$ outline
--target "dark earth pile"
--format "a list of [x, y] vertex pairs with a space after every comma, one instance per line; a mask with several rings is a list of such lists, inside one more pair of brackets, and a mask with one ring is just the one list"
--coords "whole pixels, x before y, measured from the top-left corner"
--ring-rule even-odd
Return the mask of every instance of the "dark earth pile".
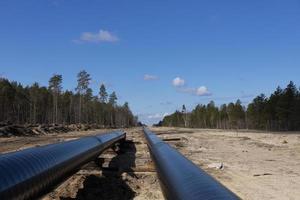
[[29, 136], [45, 134], [58, 133], [65, 133], [73, 131], [84, 131], [96, 129], [100, 128], [102, 128], [96, 125], [76, 124], [67, 125], [51, 124], [38, 124], [34, 125], [30, 124], [26, 125], [19, 125], [7, 123], [0, 123], [0, 136], [4, 137], [19, 136]]

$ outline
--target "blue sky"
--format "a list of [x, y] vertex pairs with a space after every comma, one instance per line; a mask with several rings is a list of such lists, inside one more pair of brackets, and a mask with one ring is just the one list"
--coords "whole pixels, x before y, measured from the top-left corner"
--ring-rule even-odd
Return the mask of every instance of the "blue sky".
[[168, 0], [154, 0], [150, 1], [136, 0], [91, 0], [87, 1], [81, 0], [0, 0], [0, 75], [27, 84], [31, 84], [36, 81], [46, 86], [50, 76], [54, 73], [63, 74], [63, 89], [74, 89], [76, 85], [76, 74], [83, 68], [91, 74], [93, 79], [91, 86], [96, 93], [101, 82], [105, 82], [110, 92], [115, 90], [119, 96], [120, 104], [128, 100], [133, 111], [146, 123], [156, 122], [166, 113], [171, 113], [185, 103], [190, 110], [198, 103], [206, 103], [213, 99], [219, 105], [240, 98], [245, 105], [256, 95], [262, 93], [269, 94], [279, 85], [283, 87], [291, 80], [300, 86], [300, 0], [254, 0], [250, 1], [232, 0], [190, 0], [186, 1]]

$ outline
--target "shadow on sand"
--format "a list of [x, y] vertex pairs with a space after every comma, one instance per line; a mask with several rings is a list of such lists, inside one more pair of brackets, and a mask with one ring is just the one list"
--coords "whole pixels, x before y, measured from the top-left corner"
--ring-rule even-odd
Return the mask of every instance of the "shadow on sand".
[[[87, 176], [83, 184], [83, 188], [78, 190], [76, 198], [60, 198], [63, 200], [72, 200], [76, 199], [81, 200], [95, 200], [99, 199], [104, 200], [130, 200], [134, 198], [136, 194], [123, 179], [122, 176], [123, 172], [125, 172], [130, 176], [135, 177], [134, 173], [132, 168], [135, 167], [135, 158], [136, 148], [134, 142], [126, 140], [114, 149], [116, 156], [111, 159], [107, 168], [102, 168], [102, 176], [91, 175]], [[103, 162], [99, 164], [102, 166]]]

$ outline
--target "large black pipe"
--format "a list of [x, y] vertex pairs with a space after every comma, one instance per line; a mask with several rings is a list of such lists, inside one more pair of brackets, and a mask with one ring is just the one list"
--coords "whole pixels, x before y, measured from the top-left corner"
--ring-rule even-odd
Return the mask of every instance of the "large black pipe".
[[24, 150], [0, 155], [0, 200], [29, 199], [35, 198], [50, 191], [56, 185], [70, 176], [80, 169], [80, 167], [96, 158], [107, 148], [116, 142], [125, 138], [125, 132], [117, 131], [101, 135], [86, 137], [80, 139], [54, 144], [38, 147], [31, 148]]
[[169, 200], [225, 200], [232, 200], [239, 199], [235, 194], [230, 191], [209, 175], [202, 170], [172, 147], [161, 140], [153, 133], [144, 127], [144, 132], [151, 155], [155, 165], [160, 182], [161, 187], [165, 198]]

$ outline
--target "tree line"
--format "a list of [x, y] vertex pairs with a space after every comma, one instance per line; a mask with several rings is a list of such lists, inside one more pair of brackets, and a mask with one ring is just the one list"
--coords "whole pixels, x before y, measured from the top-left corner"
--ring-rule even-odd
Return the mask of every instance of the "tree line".
[[188, 113], [184, 104], [181, 111], [176, 111], [172, 114], [167, 116], [156, 125], [159, 126], [171, 126], [180, 127], [203, 128], [230, 129], [256, 129], [260, 130], [285, 131], [291, 131], [300, 130], [300, 91], [292, 81], [283, 89], [279, 87], [267, 98], [266, 95], [262, 94], [254, 98], [252, 102], [247, 107], [242, 105], [241, 101], [239, 99], [234, 103], [224, 104], [218, 107], [213, 101], [209, 102], [207, 105], [199, 104], [190, 112]]
[[3, 78], [0, 78], [0, 122], [22, 124], [96, 124], [102, 127], [126, 127], [135, 126], [137, 123], [137, 117], [133, 115], [127, 102], [122, 105], [117, 105], [117, 96], [115, 92], [108, 94], [105, 85], [101, 84], [98, 95], [93, 95], [93, 91], [90, 87], [91, 77], [84, 69], [77, 74], [77, 86], [75, 91], [68, 90], [62, 91], [62, 85], [63, 79], [62, 75], [55, 74], [50, 78], [48, 87], [40, 86], [37, 82], [29, 86], [24, 86], [20, 83]]

